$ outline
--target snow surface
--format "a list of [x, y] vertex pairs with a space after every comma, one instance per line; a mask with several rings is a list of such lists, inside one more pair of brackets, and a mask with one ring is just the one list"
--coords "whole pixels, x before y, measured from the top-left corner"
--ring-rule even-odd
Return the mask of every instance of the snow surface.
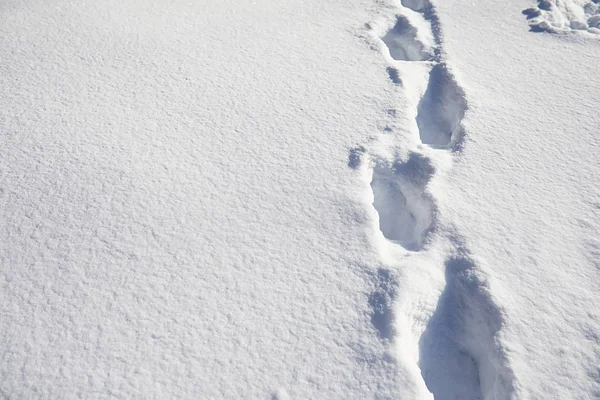
[[410, 0], [363, 1], [168, 1], [0, 0], [0, 222], [0, 394], [7, 398], [223, 398], [319, 399], [326, 398], [466, 399], [600, 399], [600, 176], [599, 139], [600, 35], [594, 30], [598, 3], [563, 0], [486, 2]]
[[565, 34], [576, 32], [584, 35], [589, 34], [596, 35], [600, 34], [600, 7], [597, 0], [539, 0], [537, 7], [529, 7], [522, 12], [530, 22], [531, 30], [535, 32], [545, 32]]
[[[600, 37], [561, 36], [526, 32], [514, 14], [515, 6], [527, 7], [526, 2], [496, 3], [492, 18], [486, 6], [459, 3], [438, 6], [440, 20], [450, 21], [443, 26], [446, 37], [448, 58], [460, 75], [469, 100], [469, 112], [464, 122], [469, 139], [452, 175], [439, 187], [441, 212], [450, 223], [458, 225], [473, 254], [482, 259], [482, 267], [490, 277], [490, 288], [503, 312], [505, 324], [499, 339], [513, 372], [518, 398], [590, 399], [600, 397], [600, 291], [600, 190], [598, 184], [600, 177], [600, 118], [598, 89], [600, 85]], [[476, 24], [470, 22], [486, 17], [489, 22], [484, 41]]]

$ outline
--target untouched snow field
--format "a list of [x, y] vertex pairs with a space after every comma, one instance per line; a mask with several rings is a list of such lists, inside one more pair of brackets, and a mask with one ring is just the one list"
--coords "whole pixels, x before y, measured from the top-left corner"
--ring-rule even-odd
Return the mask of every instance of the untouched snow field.
[[421, 0], [282, 1], [0, 0], [0, 265], [0, 394], [9, 399], [63, 398], [434, 399], [600, 399], [600, 111], [600, 28], [598, 2], [571, 0], [485, 2]]

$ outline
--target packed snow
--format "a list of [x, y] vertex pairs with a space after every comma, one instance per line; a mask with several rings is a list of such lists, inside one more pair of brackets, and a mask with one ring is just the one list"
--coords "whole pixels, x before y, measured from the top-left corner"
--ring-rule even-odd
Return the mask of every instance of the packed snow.
[[584, 0], [511, 0], [497, 3], [427, 0], [276, 1], [108, 0], [94, 3], [82, 0], [0, 0], [0, 222], [0, 395], [10, 399], [33, 398], [424, 399], [600, 399], [600, 94], [600, 3]]

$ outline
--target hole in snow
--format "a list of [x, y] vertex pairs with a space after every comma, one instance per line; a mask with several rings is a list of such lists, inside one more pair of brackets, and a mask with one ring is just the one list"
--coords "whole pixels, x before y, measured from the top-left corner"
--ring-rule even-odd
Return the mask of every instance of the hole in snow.
[[396, 296], [398, 284], [391, 271], [384, 269], [379, 269], [376, 278], [376, 287], [369, 297], [369, 304], [372, 310], [371, 317], [371, 321], [373, 325], [377, 330], [381, 338], [391, 340], [395, 334], [394, 323], [393, 302]]
[[512, 373], [507, 367], [502, 353], [496, 343], [496, 336], [503, 324], [503, 315], [490, 297], [486, 282], [480, 278], [476, 265], [467, 257], [457, 257], [446, 261], [446, 286], [438, 302], [437, 307], [428, 324], [420, 340], [420, 356], [419, 365], [424, 381], [436, 400], [450, 400], [509, 399], [514, 390]]
[[461, 122], [467, 107], [464, 92], [457, 84], [444, 64], [437, 64], [431, 69], [427, 89], [418, 106], [417, 122], [422, 143], [434, 146], [446, 146], [459, 143], [463, 136]]
[[400, 244], [408, 250], [416, 251], [420, 249], [433, 224], [433, 205], [430, 199], [424, 192], [425, 187], [433, 172], [433, 168], [425, 157], [416, 153], [412, 153], [407, 162], [394, 164], [391, 168], [385, 165], [375, 165], [371, 185], [374, 196], [374, 206], [379, 215], [380, 229], [384, 236], [389, 240]]
[[388, 67], [387, 70], [389, 76], [391, 81], [395, 84], [397, 85], [401, 85], [402, 83], [399, 73], [398, 69], [393, 67]]
[[598, 0], [587, 1], [583, 0], [579, 1], [542, 0], [538, 0], [537, 7], [528, 8], [522, 11], [529, 22], [530, 31], [535, 32], [546, 32], [556, 34], [564, 34], [585, 31], [594, 34], [600, 34], [600, 5]]
[[391, 56], [394, 60], [413, 61], [419, 61], [428, 60], [432, 58], [431, 54], [428, 53], [422, 43], [417, 40], [417, 31], [409, 22], [407, 18], [403, 16], [399, 16], [395, 25], [382, 39], [388, 48]]

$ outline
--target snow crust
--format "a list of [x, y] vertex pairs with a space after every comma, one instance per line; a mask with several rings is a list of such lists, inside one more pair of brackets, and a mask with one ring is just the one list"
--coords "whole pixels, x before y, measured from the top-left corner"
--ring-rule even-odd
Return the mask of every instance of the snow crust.
[[255, 398], [280, 399], [364, 398], [427, 399], [586, 399], [600, 397], [600, 189], [599, 127], [600, 43], [595, 26], [597, 3], [577, 0], [511, 0], [499, 3], [421, 0], [351, 1], [139, 1], [1, 0], [0, 5], [0, 323], [0, 394], [7, 398]]

